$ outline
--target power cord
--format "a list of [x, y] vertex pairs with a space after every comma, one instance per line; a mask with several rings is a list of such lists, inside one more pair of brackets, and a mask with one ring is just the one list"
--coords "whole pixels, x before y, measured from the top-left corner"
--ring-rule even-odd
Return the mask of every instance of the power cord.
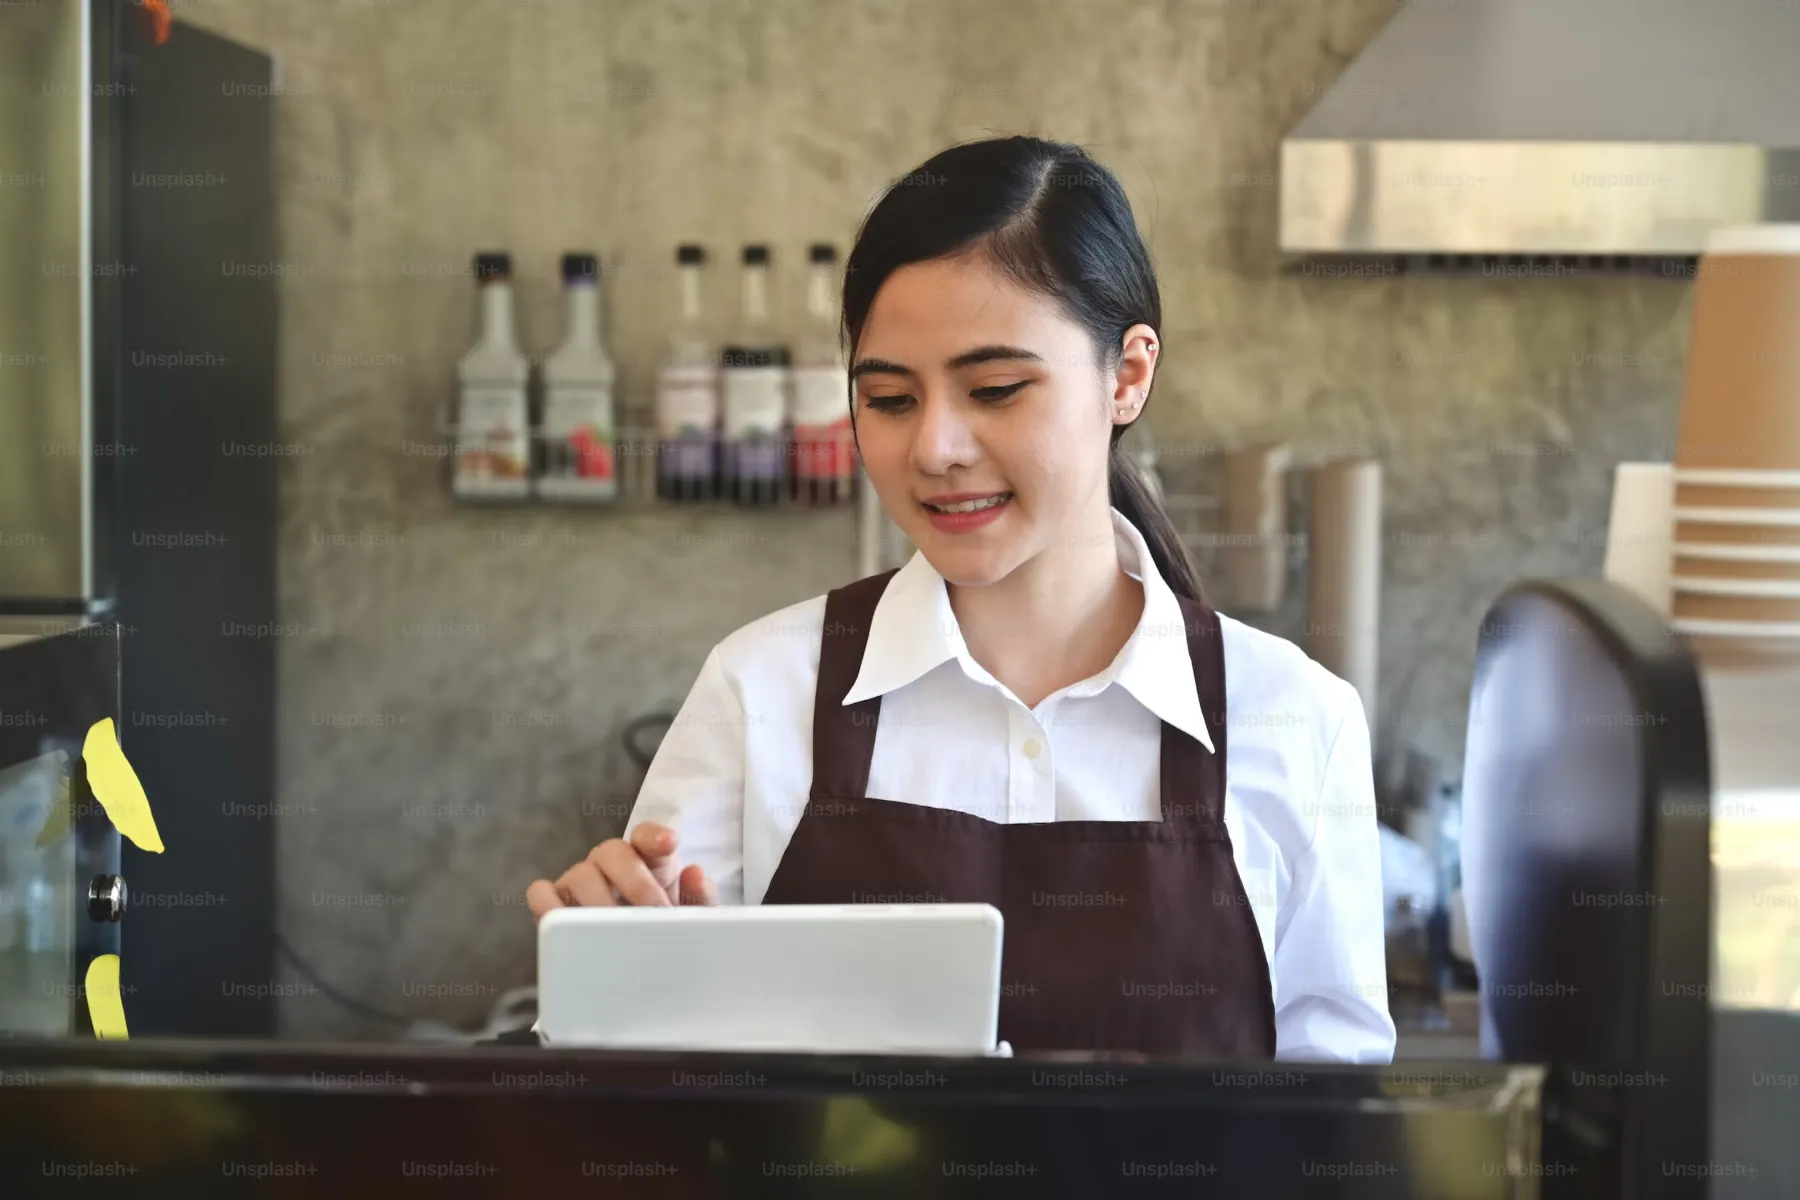
[[408, 1040], [465, 1043], [487, 1040], [520, 1027], [535, 1015], [537, 989], [535, 985], [513, 988], [502, 994], [483, 1028], [471, 1034], [438, 1021], [404, 1016], [381, 1009], [351, 997], [330, 984], [295, 951], [282, 934], [277, 931], [275, 938], [278, 951], [301, 974], [330, 999], [358, 1014], [406, 1028]]
[[[414, 1031], [418, 1035], [437, 1040], [450, 1040], [466, 1036], [438, 1022], [396, 1014], [368, 1004], [346, 994], [329, 983], [277, 931], [275, 938], [278, 951], [301, 974], [331, 1000], [360, 1015]], [[658, 712], [641, 716], [630, 722], [622, 732], [622, 741], [626, 754], [640, 771], [649, 770], [662, 736], [674, 724], [676, 713]], [[536, 987], [514, 988], [502, 996], [484, 1033], [490, 1033], [510, 1019], [510, 1015], [535, 1002]], [[656, 738], [655, 745], [645, 746], [645, 739]]]
[[303, 975], [326, 996], [344, 1007], [365, 1016], [400, 1026], [412, 1026], [418, 1019], [413, 1017], [403, 1016], [380, 1009], [349, 996], [332, 986], [296, 952], [278, 930], [275, 935], [277, 949], [299, 973]]

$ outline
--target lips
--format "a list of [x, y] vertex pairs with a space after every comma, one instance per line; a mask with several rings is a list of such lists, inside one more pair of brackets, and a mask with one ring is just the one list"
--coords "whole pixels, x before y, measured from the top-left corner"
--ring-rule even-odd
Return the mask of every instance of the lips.
[[1011, 492], [992, 493], [964, 493], [939, 495], [920, 503], [934, 529], [940, 532], [952, 534], [967, 533], [990, 524], [998, 519], [1009, 510], [1013, 497]]
[[1005, 504], [1013, 495], [1009, 492], [991, 493], [958, 493], [941, 495], [920, 502], [929, 510], [940, 513], [957, 514], [978, 512]]

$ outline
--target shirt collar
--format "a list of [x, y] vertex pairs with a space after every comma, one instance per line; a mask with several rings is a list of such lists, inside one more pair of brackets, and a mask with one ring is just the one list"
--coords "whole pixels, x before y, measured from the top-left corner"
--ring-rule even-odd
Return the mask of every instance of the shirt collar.
[[[1195, 738], [1211, 752], [1214, 748], [1200, 705], [1182, 610], [1178, 599], [1156, 568], [1142, 534], [1116, 509], [1111, 513], [1122, 567], [1142, 583], [1146, 603], [1138, 625], [1110, 666], [1075, 691], [1089, 695], [1117, 683], [1160, 719]], [[1000, 686], [990, 674], [970, 657], [948, 598], [945, 581], [918, 551], [892, 578], [877, 605], [858, 676], [843, 701], [847, 705], [899, 689], [946, 662], [955, 660], [973, 681]]]
[[919, 551], [891, 578], [875, 608], [858, 676], [842, 702], [847, 705], [890, 692], [910, 683], [952, 658], [987, 675], [970, 659], [947, 594], [945, 582]]

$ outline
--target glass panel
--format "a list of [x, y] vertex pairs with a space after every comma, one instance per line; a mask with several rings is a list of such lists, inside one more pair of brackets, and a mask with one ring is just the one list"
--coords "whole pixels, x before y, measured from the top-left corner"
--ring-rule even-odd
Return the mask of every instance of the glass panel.
[[1737, 669], [1709, 668], [1703, 675], [1712, 741], [1714, 788], [1711, 810], [1711, 850], [1714, 878], [1712, 1003], [1716, 1009], [1800, 1011], [1800, 740], [1794, 737], [1794, 697], [1800, 694], [1800, 670], [1779, 664]]
[[86, 223], [91, 89], [85, 52], [88, 3], [8, 4], [0, 28], [0, 531], [0, 596], [58, 598], [81, 596], [86, 591], [84, 546], [87, 364], [82, 354], [93, 267]]
[[74, 989], [75, 827], [71, 805], [71, 759], [61, 749], [0, 770], [0, 1033], [61, 1036], [71, 1033]]
[[1790, 793], [1721, 793], [1715, 797], [1712, 835], [1716, 901], [1714, 1005], [1723, 1008], [1779, 1009], [1800, 1012], [1800, 789]]

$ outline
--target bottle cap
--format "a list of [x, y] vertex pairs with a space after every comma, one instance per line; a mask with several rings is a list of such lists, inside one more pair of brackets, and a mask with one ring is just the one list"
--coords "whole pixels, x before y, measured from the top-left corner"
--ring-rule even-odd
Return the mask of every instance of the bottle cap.
[[509, 278], [511, 273], [510, 256], [503, 252], [480, 252], [475, 255], [474, 263], [477, 279], [483, 281], [503, 280]]
[[837, 251], [834, 245], [827, 243], [813, 243], [809, 248], [809, 261], [816, 264], [827, 263], [835, 263], [837, 259]]
[[767, 265], [770, 260], [769, 247], [765, 244], [746, 244], [743, 249], [742, 260], [744, 265]]
[[565, 283], [596, 282], [600, 276], [599, 256], [590, 252], [572, 252], [563, 254], [561, 262], [562, 277]]
[[677, 263], [684, 265], [699, 265], [704, 263], [706, 257], [704, 248], [697, 244], [688, 243], [677, 246]]

